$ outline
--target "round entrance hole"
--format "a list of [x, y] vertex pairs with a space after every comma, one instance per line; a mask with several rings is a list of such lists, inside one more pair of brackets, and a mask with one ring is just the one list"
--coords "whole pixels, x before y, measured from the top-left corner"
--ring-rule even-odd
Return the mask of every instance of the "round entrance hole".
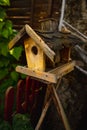
[[38, 54], [38, 50], [36, 46], [33, 46], [31, 50], [33, 54], [37, 55]]

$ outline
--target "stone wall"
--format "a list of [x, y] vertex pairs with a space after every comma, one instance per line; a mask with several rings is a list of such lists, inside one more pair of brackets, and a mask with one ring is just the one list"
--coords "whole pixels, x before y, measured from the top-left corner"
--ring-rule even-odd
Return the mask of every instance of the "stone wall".
[[67, 21], [76, 28], [83, 33], [87, 35], [87, 0], [77, 0], [79, 1], [75, 0], [68, 0], [70, 1], [67, 0], [66, 3], [65, 19]]

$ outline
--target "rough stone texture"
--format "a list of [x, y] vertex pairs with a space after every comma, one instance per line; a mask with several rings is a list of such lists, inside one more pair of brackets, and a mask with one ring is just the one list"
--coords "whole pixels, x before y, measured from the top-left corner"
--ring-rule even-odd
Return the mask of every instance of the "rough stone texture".
[[77, 0], [79, 1], [75, 0], [68, 0], [70, 1], [67, 0], [66, 3], [65, 19], [65, 20], [75, 27], [76, 28], [83, 33], [87, 35], [87, 1], [85, 0]]

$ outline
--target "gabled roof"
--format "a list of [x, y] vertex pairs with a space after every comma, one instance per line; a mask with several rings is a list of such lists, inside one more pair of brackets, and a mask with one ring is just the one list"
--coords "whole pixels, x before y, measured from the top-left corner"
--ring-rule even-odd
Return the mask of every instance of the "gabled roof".
[[43, 51], [49, 58], [53, 63], [54, 61], [55, 52], [48, 47], [48, 46], [42, 39], [30, 26], [26, 24], [19, 32], [10, 42], [8, 46], [10, 50], [12, 48], [13, 48], [18, 41], [26, 34], [28, 34], [28, 36], [32, 38], [35, 42]]

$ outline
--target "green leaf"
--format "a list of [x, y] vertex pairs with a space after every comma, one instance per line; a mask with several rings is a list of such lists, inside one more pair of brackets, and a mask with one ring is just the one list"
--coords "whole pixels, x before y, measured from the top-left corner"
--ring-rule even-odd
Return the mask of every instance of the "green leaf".
[[2, 31], [1, 35], [3, 36], [1, 37], [8, 38], [9, 36], [9, 32], [5, 27]]
[[10, 75], [8, 79], [3, 79], [3, 80], [0, 85], [0, 93], [3, 97], [3, 94], [5, 94], [5, 92], [9, 86], [12, 86], [16, 83], [11, 79]]
[[20, 75], [22, 79], [25, 79], [26, 77], [26, 75], [24, 74], [22, 74]]
[[5, 24], [5, 22], [1, 22], [0, 20], [0, 31], [2, 31], [2, 29]]
[[0, 56], [1, 61], [0, 59], [0, 68], [3, 67], [7, 67], [10, 62], [11, 61], [6, 58], [2, 57], [2, 59]]
[[27, 115], [21, 114], [17, 114], [13, 116], [13, 130], [34, 130], [31, 125], [31, 123], [29, 117], [25, 116]]
[[6, 22], [1, 22], [0, 28], [1, 30], [0, 31], [0, 35], [4, 38], [8, 39], [10, 35], [11, 36], [13, 32], [12, 26], [12, 22], [9, 20], [3, 20]]
[[8, 31], [10, 36], [13, 32], [12, 25], [12, 22], [9, 20], [8, 19], [5, 23], [5, 27]]
[[23, 49], [23, 47], [21, 46], [17, 47], [14, 47], [11, 51], [10, 49], [10, 53], [16, 60], [20, 60], [19, 59], [22, 53]]
[[4, 6], [8, 5], [9, 6], [10, 5], [10, 1], [8, 0], [0, 0], [0, 5]]
[[6, 15], [5, 8], [4, 10], [1, 6], [0, 8], [0, 19], [1, 23], [6, 17]]
[[11, 76], [12, 80], [17, 81], [18, 81], [19, 74], [15, 71], [13, 71], [12, 73], [11, 71]]
[[6, 77], [8, 73], [9, 73], [7, 68], [0, 70], [0, 80], [1, 80]]
[[8, 48], [7, 44], [2, 44], [1, 53], [3, 56], [7, 56], [8, 50]]

